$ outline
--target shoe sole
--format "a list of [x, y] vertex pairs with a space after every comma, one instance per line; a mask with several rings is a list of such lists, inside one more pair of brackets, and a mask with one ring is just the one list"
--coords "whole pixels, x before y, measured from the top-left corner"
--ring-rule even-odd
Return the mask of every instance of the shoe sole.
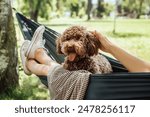
[[45, 27], [43, 26], [41, 26], [37, 28], [34, 34], [30, 44], [26, 52], [26, 57], [29, 58], [29, 55], [31, 51], [31, 49], [36, 41], [37, 41], [38, 38], [41, 33], [43, 34], [45, 30]]
[[27, 68], [25, 64], [26, 64], [26, 60], [27, 58], [25, 56], [24, 48], [25, 44], [28, 45], [26, 44], [31, 42], [27, 40], [22, 44], [22, 45], [20, 49], [20, 54], [23, 67], [24, 73], [28, 75], [31, 75], [31, 73]]

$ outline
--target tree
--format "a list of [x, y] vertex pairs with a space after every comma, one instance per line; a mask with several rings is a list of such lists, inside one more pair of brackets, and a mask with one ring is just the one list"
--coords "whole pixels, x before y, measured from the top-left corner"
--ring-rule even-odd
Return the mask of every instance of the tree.
[[71, 14], [71, 18], [74, 14], [74, 12], [76, 16], [78, 16], [79, 10], [79, 5], [78, 0], [73, 0], [75, 1], [71, 2], [70, 6]]
[[32, 19], [37, 22], [38, 21], [38, 17], [41, 16], [43, 18], [47, 19], [49, 18], [50, 10], [52, 7], [52, 3], [51, 5], [52, 0], [23, 0], [24, 3], [21, 9], [22, 11], [25, 15], [29, 15], [31, 19]]
[[93, 5], [92, 12], [92, 16], [99, 18], [102, 18], [104, 16], [109, 16], [113, 9], [114, 5], [113, 5], [110, 3], [103, 0], [97, 0], [97, 1], [96, 5], [94, 2]]
[[92, 0], [88, 0], [87, 9], [87, 16], [88, 16], [87, 20], [90, 20], [91, 19], [91, 15], [92, 5]]
[[61, 6], [63, 6], [65, 10], [65, 11], [69, 12], [71, 17], [77, 17], [75, 16], [79, 17], [78, 16], [81, 18], [84, 17], [82, 16], [86, 14], [85, 11], [87, 10], [85, 10], [87, 5], [86, 4], [86, 0], [61, 0], [62, 2]]
[[103, 13], [105, 12], [104, 4], [104, 0], [98, 0], [97, 9], [97, 17], [101, 17], [99, 18], [103, 17]]
[[56, 9], [57, 17], [59, 18], [61, 14], [62, 10], [62, 1], [61, 0], [57, 0], [56, 5]]
[[86, 13], [86, 8], [87, 4], [86, 6], [86, 1], [82, 0], [84, 1], [81, 1], [79, 13], [79, 17], [82, 18]]
[[149, 19], [150, 17], [150, 0], [147, 0], [147, 9], [146, 14], [148, 17]]
[[142, 13], [143, 15], [146, 9], [146, 5], [147, 5], [145, 1], [143, 0], [123, 0], [122, 5], [123, 13], [126, 17], [126, 15], [130, 17], [136, 18], [140, 18], [140, 16]]
[[[41, 5], [42, 1], [41, 3], [41, 0], [37, 0], [37, 2], [35, 4], [34, 1], [35, 3], [35, 0], [29, 0], [31, 1], [27, 3], [29, 3], [30, 11], [29, 9], [30, 13], [30, 18], [34, 20], [35, 21], [37, 21], [39, 12]], [[36, 5], [35, 6], [33, 9], [33, 3]]]
[[18, 80], [17, 67], [17, 42], [16, 38], [15, 29], [13, 21], [11, 5], [10, 0], [0, 0], [0, 92], [1, 92], [9, 88], [17, 85], [18, 84]]
[[139, 7], [137, 13], [138, 11], [137, 16], [138, 20], [139, 19], [142, 11], [142, 7], [144, 0], [139, 0]]

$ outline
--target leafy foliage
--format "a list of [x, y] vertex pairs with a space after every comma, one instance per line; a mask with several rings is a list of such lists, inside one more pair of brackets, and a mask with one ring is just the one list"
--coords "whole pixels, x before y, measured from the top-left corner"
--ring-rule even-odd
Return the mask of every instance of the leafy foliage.
[[109, 16], [110, 14], [113, 10], [113, 5], [112, 5], [109, 3], [103, 2], [105, 1], [98, 0], [97, 9], [97, 17], [101, 17], [100, 18], [104, 16]]
[[[55, 18], [55, 17], [59, 18], [65, 16], [78, 17], [82, 18], [85, 16], [87, 16], [90, 20], [92, 16], [95, 18], [101, 18], [104, 16], [109, 16], [112, 11], [113, 13], [115, 5], [114, 4], [113, 6], [111, 2], [107, 2], [104, 0], [98, 0], [96, 1], [98, 2], [93, 4], [94, 0], [17, 0], [19, 4], [19, 7], [21, 7], [21, 12], [23, 12], [26, 16], [30, 16], [30, 18], [36, 21], [37, 21], [38, 17], [44, 18], [47, 20], [51, 18]], [[150, 0], [116, 0], [117, 4], [118, 2], [117, 7], [118, 15], [122, 16], [126, 16], [132, 18], [140, 18], [141, 15], [150, 14]]]
[[148, 6], [147, 3], [149, 0], [148, 1], [146, 0], [123, 0], [119, 6], [121, 10], [119, 11], [121, 11], [123, 15], [128, 16], [126, 15], [130, 16], [128, 17], [139, 18], [141, 14], [145, 14], [145, 12]]
[[30, 18], [36, 21], [37, 21], [38, 17], [39, 16], [43, 18], [48, 19], [50, 15], [50, 13], [53, 7], [52, 6], [52, 0], [23, 0], [19, 1], [21, 0], [18, 0], [19, 4], [21, 1], [24, 1], [22, 3], [21, 9], [23, 13], [27, 16], [30, 16]]

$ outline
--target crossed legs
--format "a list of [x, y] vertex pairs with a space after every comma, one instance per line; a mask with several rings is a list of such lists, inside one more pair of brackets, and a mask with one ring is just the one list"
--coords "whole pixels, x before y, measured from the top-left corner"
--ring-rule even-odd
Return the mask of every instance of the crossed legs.
[[50, 67], [57, 65], [58, 64], [51, 60], [51, 59], [47, 54], [45, 50], [46, 50], [45, 46], [44, 48], [45, 40], [43, 40], [43, 34], [45, 30], [45, 27], [43, 26], [39, 26], [34, 33], [34, 34], [31, 41], [27, 40], [25, 40], [21, 47], [20, 52], [21, 57], [22, 61], [23, 67], [24, 72], [28, 75], [31, 75], [32, 73], [36, 75], [38, 75], [47, 76], [50, 69]]
[[47, 76], [48, 74], [48, 72], [50, 68], [51, 62], [53, 62], [49, 56], [48, 56], [43, 48], [40, 48], [36, 50], [35, 53], [35, 58], [33, 59], [29, 59], [26, 64], [26, 66], [30, 72], [31, 72], [36, 75], [40, 75]]

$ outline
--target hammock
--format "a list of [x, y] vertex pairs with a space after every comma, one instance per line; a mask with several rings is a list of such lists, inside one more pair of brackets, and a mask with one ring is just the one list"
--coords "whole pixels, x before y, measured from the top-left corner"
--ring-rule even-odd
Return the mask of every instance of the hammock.
[[[126, 100], [139, 99], [137, 100], [144, 99], [150, 99], [150, 73], [128, 73], [128, 71], [117, 61], [111, 58], [104, 55], [109, 61], [111, 64], [113, 69], [113, 73], [109, 74], [94, 74], [90, 75], [89, 85], [88, 86], [84, 99], [87, 100]], [[56, 50], [55, 40], [60, 34], [57, 32], [45, 26], [46, 28], [45, 33], [44, 31], [43, 37], [46, 41], [45, 47], [49, 50], [49, 55], [51, 58], [61, 64], [64, 60], [64, 56], [60, 55], [57, 55]], [[32, 37], [34, 32], [40, 24], [36, 22], [32, 21], [21, 14], [17, 12], [16, 15], [18, 22], [20, 28], [25, 40], [31, 40]], [[44, 85], [48, 86], [47, 81], [47, 77], [45, 76], [39, 76], [39, 77], [41, 81]]]

